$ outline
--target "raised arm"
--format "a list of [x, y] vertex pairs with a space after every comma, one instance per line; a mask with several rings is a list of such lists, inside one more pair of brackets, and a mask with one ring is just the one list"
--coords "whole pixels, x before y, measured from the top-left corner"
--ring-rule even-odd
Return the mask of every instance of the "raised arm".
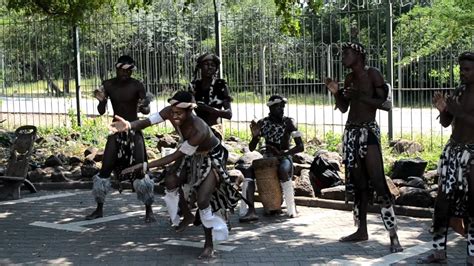
[[[343, 113], [347, 112], [349, 105], [349, 101], [343, 94], [343, 90], [339, 88], [338, 82], [330, 78], [326, 78], [325, 80], [325, 84], [328, 89], [334, 96], [336, 101], [335, 108], [340, 110]], [[345, 79], [344, 87], [348, 87], [348, 78]]]
[[256, 148], [260, 140], [260, 136], [261, 126], [262, 125], [261, 121], [255, 122], [257, 121], [253, 120], [250, 125], [251, 132], [252, 136], [252, 138], [249, 144], [249, 149], [250, 151], [254, 151]]
[[98, 101], [99, 99], [99, 105], [98, 103], [97, 109], [100, 115], [102, 115], [105, 113], [107, 105], [108, 95], [103, 84], [100, 87], [95, 90], [94, 91], [94, 96]]
[[115, 114], [115, 121], [109, 126], [109, 130], [114, 133], [119, 132], [124, 132], [130, 130], [140, 130], [152, 125], [164, 122], [166, 120], [170, 120], [172, 115], [171, 110], [171, 106], [167, 106], [160, 111], [151, 115], [147, 118], [137, 120], [130, 122]]

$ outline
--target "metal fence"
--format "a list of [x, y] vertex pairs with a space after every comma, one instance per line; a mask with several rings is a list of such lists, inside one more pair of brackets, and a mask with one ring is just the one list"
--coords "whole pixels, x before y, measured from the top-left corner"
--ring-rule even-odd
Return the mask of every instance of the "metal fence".
[[[305, 15], [301, 17], [302, 32], [300, 36], [294, 37], [281, 34], [279, 30], [280, 20], [257, 8], [237, 15], [224, 8], [219, 13], [220, 35], [216, 35], [214, 12], [200, 16], [181, 14], [166, 16], [159, 13], [135, 13], [119, 18], [97, 17], [81, 24], [77, 31], [53, 20], [27, 20], [20, 17], [13, 17], [0, 21], [0, 102], [0, 120], [10, 127], [26, 124], [46, 126], [66, 126], [76, 119], [78, 113], [92, 117], [98, 114], [91, 92], [104, 80], [114, 76], [114, 63], [121, 54], [129, 54], [137, 61], [138, 70], [134, 76], [143, 81], [147, 90], [157, 96], [151, 111], [158, 110], [166, 105], [165, 99], [175, 91], [186, 87], [192, 77], [196, 56], [207, 51], [215, 51], [217, 42], [221, 47], [223, 76], [228, 82], [234, 101], [232, 106], [234, 115], [231, 121], [224, 123], [231, 134], [243, 135], [248, 131], [248, 122], [255, 118], [261, 118], [268, 113], [264, 103], [271, 94], [278, 93], [288, 97], [287, 115], [294, 118], [307, 139], [322, 137], [331, 132], [341, 133], [347, 116], [333, 109], [333, 100], [322, 83], [325, 77], [332, 77], [342, 82], [348, 71], [342, 68], [340, 42], [353, 40], [360, 41], [368, 50], [368, 64], [378, 68], [393, 85], [395, 107], [391, 113], [380, 111], [377, 118], [383, 132], [394, 138], [414, 138], [420, 135], [436, 141], [450, 129], [442, 129], [436, 119], [438, 112], [430, 106], [433, 91], [451, 89], [457, 84], [452, 71], [456, 64], [456, 56], [464, 49], [472, 49], [472, 42], [403, 65], [400, 60], [413, 49], [410, 43], [393, 37], [393, 30], [397, 30], [397, 18], [412, 7], [415, 1], [395, 1], [392, 11], [386, 1], [357, 0], [353, 1], [328, 1], [320, 15]], [[74, 54], [76, 44], [81, 53]], [[80, 72], [74, 61], [80, 62]], [[74, 78], [78, 73], [80, 78], [79, 82]], [[110, 105], [107, 113], [113, 114]], [[74, 42], [75, 33], [79, 42]]]

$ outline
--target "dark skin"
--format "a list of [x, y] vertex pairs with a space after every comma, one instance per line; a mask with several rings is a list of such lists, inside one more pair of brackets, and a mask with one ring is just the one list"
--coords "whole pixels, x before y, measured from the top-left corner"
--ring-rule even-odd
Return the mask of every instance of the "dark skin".
[[[210, 128], [202, 119], [193, 114], [192, 109], [185, 109], [174, 106], [168, 106], [160, 111], [161, 117], [165, 120], [169, 120], [175, 128], [182, 134], [184, 141], [188, 141], [191, 146], [198, 146], [196, 153], [205, 152], [210, 150], [221, 142], [214, 134], [210, 134]], [[218, 184], [218, 176], [211, 170], [209, 174], [200, 186], [197, 195], [197, 204], [200, 209], [205, 209], [210, 206], [210, 202], [212, 195]], [[178, 150], [173, 153], [149, 163], [148, 168], [161, 167], [184, 158], [185, 154]], [[212, 230], [204, 227], [205, 237], [204, 249], [199, 258], [206, 259], [214, 257], [214, 253], [212, 235]], [[117, 121], [111, 124], [111, 130], [120, 132], [128, 129], [126, 121], [120, 117], [116, 117]], [[129, 123], [132, 129], [137, 130], [150, 126], [151, 124], [148, 118], [143, 120], [137, 120]], [[126, 174], [143, 170], [143, 165], [141, 163], [123, 170], [121, 174]], [[173, 189], [183, 184], [183, 181], [175, 182], [178, 180], [166, 180], [167, 189]], [[180, 208], [185, 207], [185, 209], [180, 209], [185, 213], [189, 213], [189, 208], [180, 205]], [[173, 179], [176, 179], [176, 176], [169, 176]], [[170, 187], [170, 184], [174, 184], [174, 187]]]
[[[377, 109], [381, 109], [382, 105], [385, 101], [385, 92], [382, 87], [385, 82], [380, 72], [376, 69], [365, 65], [362, 55], [352, 49], [348, 48], [343, 50], [343, 57], [342, 62], [345, 67], [351, 69], [351, 73], [346, 76], [344, 83], [344, 91], [341, 93], [337, 82], [327, 77], [325, 82], [327, 87], [335, 97], [336, 101], [336, 106], [341, 112], [345, 113], [349, 108], [348, 122], [359, 124], [374, 121]], [[358, 168], [354, 168], [352, 175], [357, 178], [364, 178], [364, 172], [366, 172], [379, 196], [385, 194], [385, 184], [379, 181], [375, 182], [379, 176], [384, 176], [382, 158], [380, 158], [380, 148], [376, 145], [368, 145], [367, 154], [362, 160], [364, 165], [371, 165], [364, 169]], [[368, 193], [362, 192], [360, 198], [360, 225], [356, 232], [339, 240], [342, 242], [354, 242], [368, 240], [368, 234], [367, 229]], [[398, 236], [395, 230], [390, 231], [391, 252], [401, 252], [403, 249], [399, 243]]]
[[[215, 125], [219, 123], [219, 118], [230, 119], [232, 118], [232, 113], [230, 101], [225, 100], [222, 104], [222, 108], [220, 109], [213, 107], [201, 102], [197, 102], [198, 106], [196, 110], [196, 114], [204, 120], [207, 124], [211, 126]], [[201, 90], [207, 94], [209, 93], [210, 88], [214, 75], [218, 69], [218, 65], [212, 60], [207, 60], [202, 62], [200, 66], [201, 72], [201, 78], [200, 83], [201, 85], [197, 89]], [[223, 93], [226, 95], [230, 94], [227, 90]]]
[[[474, 61], [467, 60], [459, 61], [460, 67], [460, 77], [461, 83], [465, 85], [466, 89], [460, 98], [456, 101], [453, 96], [449, 96], [445, 95], [440, 92], [436, 92], [433, 97], [433, 105], [437, 108], [440, 113], [440, 124], [444, 127], [452, 126], [452, 130], [451, 139], [457, 143], [468, 144], [474, 144]], [[438, 263], [443, 261], [447, 258], [445, 250], [436, 250], [419, 261], [423, 263]], [[453, 228], [458, 234], [465, 235], [465, 230], [462, 218], [451, 217], [449, 220], [449, 226]], [[474, 198], [474, 183], [474, 166], [471, 166], [469, 184], [469, 199]], [[438, 193], [437, 201], [445, 201], [443, 194]], [[474, 257], [468, 256], [467, 263], [474, 263]]]
[[[279, 157], [295, 154], [304, 151], [304, 145], [301, 137], [297, 137], [294, 139], [296, 145], [290, 149], [291, 139], [291, 132], [296, 129], [296, 125], [292, 122], [285, 131], [284, 135], [281, 142], [281, 148], [278, 148], [276, 144], [266, 143], [266, 151], [274, 156]], [[246, 198], [249, 203], [248, 213], [239, 220], [243, 221], [250, 221], [258, 219], [255, 209], [254, 203], [255, 183], [250, 181], [247, 188]], [[261, 137], [260, 132], [262, 124], [255, 121], [252, 121], [250, 125], [252, 136], [249, 146], [250, 151], [254, 151], [256, 149]], [[276, 121], [282, 121], [283, 119], [285, 104], [280, 102], [279, 104], [275, 104], [269, 107], [270, 111], [269, 117]], [[288, 177], [288, 170], [281, 167], [278, 170], [278, 175], [281, 180]]]
[[[130, 121], [138, 120], [137, 111], [147, 115], [150, 111], [149, 106], [141, 106], [140, 103], [145, 99], [146, 93], [145, 89], [142, 83], [135, 79], [131, 78], [132, 70], [116, 69], [116, 77], [103, 82], [103, 87], [95, 91], [94, 94], [99, 101], [97, 108], [100, 115], [105, 114], [108, 99], [110, 98], [115, 115], [121, 116]], [[109, 134], [104, 152], [104, 157], [100, 174], [102, 176], [110, 176], [116, 165], [118, 148], [116, 144], [114, 135]], [[144, 154], [145, 148], [141, 135], [136, 134], [134, 142], [135, 142], [134, 159], [139, 162], [144, 162], [145, 158]], [[96, 210], [85, 218], [89, 220], [103, 217], [103, 203], [98, 203]], [[145, 222], [149, 223], [157, 220], [154, 218], [151, 205], [146, 205], [145, 208], [146, 209]]]

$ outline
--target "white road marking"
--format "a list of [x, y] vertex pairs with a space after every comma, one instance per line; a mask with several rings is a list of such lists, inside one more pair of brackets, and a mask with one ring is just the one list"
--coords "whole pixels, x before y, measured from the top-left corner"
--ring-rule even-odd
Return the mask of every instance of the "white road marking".
[[[164, 244], [178, 246], [185, 246], [199, 248], [203, 248], [204, 244], [204, 242], [182, 241], [184, 240], [169, 240], [163, 243]], [[217, 244], [218, 245], [214, 245], [214, 249], [222, 251], [231, 251], [235, 249], [237, 247], [233, 246], [225, 246]]]
[[[135, 216], [144, 214], [145, 213], [144, 209], [139, 211], [131, 212], [115, 215], [100, 218], [92, 220], [87, 220], [69, 223], [53, 223], [37, 221], [29, 224], [31, 225], [61, 230], [76, 232], [82, 232], [92, 229], [83, 226], [89, 225], [108, 222], [127, 218]], [[164, 211], [167, 208], [161, 207], [156, 207], [152, 209], [155, 213]]]
[[[339, 259], [331, 260], [328, 265], [383, 265], [389, 265], [403, 260], [409, 258], [416, 256], [429, 251], [432, 249], [432, 242], [430, 241], [425, 243], [411, 247], [406, 249], [402, 252], [398, 253], [393, 253], [380, 258], [375, 259], [359, 258], [352, 260], [345, 260]], [[459, 240], [463, 239], [462, 237], [456, 234], [452, 233], [448, 235], [448, 241]]]
[[[326, 217], [330, 215], [330, 211], [323, 213], [319, 213], [316, 215], [294, 218], [284, 222], [269, 225], [252, 230], [236, 232], [229, 236], [228, 240], [224, 241], [216, 241], [215, 249], [223, 251], [231, 251], [238, 247], [226, 245], [227, 246], [221, 245], [221, 244], [246, 238], [254, 237], [262, 234], [280, 229], [292, 227], [299, 225], [310, 224], [314, 223], [317, 220]], [[203, 242], [184, 241], [178, 240], [169, 240], [164, 242], [164, 244], [185, 246], [203, 248]]]
[[0, 202], [0, 206], [3, 205], [12, 205], [22, 203], [37, 201], [52, 199], [72, 196], [85, 193], [91, 193], [89, 192], [76, 192], [74, 193], [60, 193], [51, 195], [35, 197], [22, 198], [22, 199]]

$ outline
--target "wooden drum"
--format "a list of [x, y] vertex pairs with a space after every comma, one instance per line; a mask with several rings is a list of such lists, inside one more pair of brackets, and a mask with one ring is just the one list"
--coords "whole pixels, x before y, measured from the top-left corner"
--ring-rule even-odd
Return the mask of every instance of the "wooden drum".
[[281, 211], [282, 197], [282, 192], [280, 184], [278, 177], [278, 169], [279, 163], [278, 159], [274, 157], [264, 158], [255, 160], [252, 162], [252, 166], [254, 169], [259, 196], [264, 208], [265, 213], [269, 213], [275, 211]]

